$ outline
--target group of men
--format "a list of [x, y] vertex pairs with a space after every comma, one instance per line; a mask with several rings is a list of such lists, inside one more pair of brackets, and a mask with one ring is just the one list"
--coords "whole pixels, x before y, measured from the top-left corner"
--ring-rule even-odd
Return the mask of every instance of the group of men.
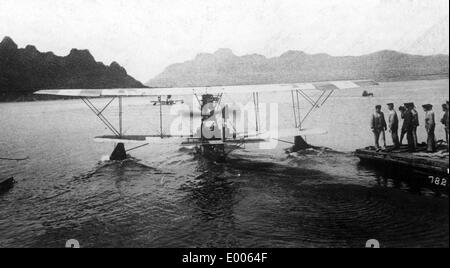
[[[379, 142], [380, 136], [382, 140], [385, 148], [386, 148], [386, 142], [385, 131], [389, 130], [391, 134], [394, 147], [394, 149], [398, 149], [402, 144], [405, 134], [407, 139], [409, 152], [415, 152], [418, 147], [417, 129], [420, 125], [419, 120], [419, 116], [414, 103], [405, 103], [404, 106], [400, 106], [399, 109], [403, 123], [399, 138], [399, 119], [393, 103], [388, 103], [387, 106], [389, 111], [387, 124], [381, 105], [377, 105], [375, 109], [375, 113], [372, 115], [371, 126], [375, 139], [375, 145], [377, 149], [381, 149]], [[435, 115], [432, 104], [426, 104], [422, 106], [425, 112], [425, 127], [427, 134], [427, 152], [432, 153], [436, 151], [436, 143], [435, 130], [436, 124], [435, 119]], [[444, 113], [441, 123], [444, 125], [446, 135], [447, 149], [448, 151], [449, 131], [449, 102], [447, 102], [441, 106]]]

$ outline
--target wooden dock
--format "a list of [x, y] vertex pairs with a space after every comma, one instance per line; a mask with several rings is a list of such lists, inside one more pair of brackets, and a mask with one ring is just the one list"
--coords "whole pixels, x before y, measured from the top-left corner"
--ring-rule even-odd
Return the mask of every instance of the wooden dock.
[[367, 164], [376, 167], [381, 170], [386, 171], [395, 171], [395, 173], [405, 176], [411, 176], [411, 173], [419, 174], [421, 180], [430, 184], [447, 188], [449, 187], [449, 155], [445, 147], [441, 146], [436, 153], [426, 153], [426, 147], [422, 146], [414, 153], [409, 153], [406, 146], [403, 146], [399, 149], [388, 148], [385, 150], [377, 150], [373, 147], [368, 147], [355, 151], [356, 156], [360, 158], [362, 164]]

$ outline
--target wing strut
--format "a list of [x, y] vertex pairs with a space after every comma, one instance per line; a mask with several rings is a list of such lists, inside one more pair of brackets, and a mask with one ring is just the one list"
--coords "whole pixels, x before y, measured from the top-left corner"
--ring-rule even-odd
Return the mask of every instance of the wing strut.
[[[300, 127], [312, 112], [314, 109], [318, 109], [319, 108], [327, 101], [329, 97], [333, 94], [334, 90], [330, 90], [327, 95], [327, 91], [323, 91], [321, 95], [312, 103], [311, 102], [311, 107], [303, 119], [301, 120], [300, 125]], [[307, 94], [300, 90], [296, 91], [298, 92], [302, 95], [309, 97]]]
[[[88, 98], [84, 97], [80, 97], [81, 99], [91, 110], [105, 125], [115, 136], [120, 137], [122, 136], [121, 131], [118, 131], [113, 125], [103, 114], [103, 113], [110, 104], [114, 101], [115, 97], [102, 108], [102, 110], [99, 110]], [[120, 122], [122, 121], [120, 118]]]
[[122, 97], [119, 97], [119, 137], [122, 137], [123, 133], [123, 102]]
[[[292, 91], [291, 90], [292, 104], [292, 105], [294, 117], [295, 128], [301, 128], [301, 124], [300, 109], [300, 105], [298, 96], [299, 94], [297, 91]], [[294, 96], [294, 92], [295, 92], [296, 97]]]
[[[118, 99], [119, 103], [119, 131], [114, 126], [102, 113], [110, 106], [110, 104], [114, 101], [116, 97], [112, 98], [100, 111], [87, 97], [80, 97], [81, 99], [91, 110], [117, 138], [122, 139], [123, 135], [123, 97], [119, 95]], [[116, 160], [120, 161], [126, 159], [127, 156], [124, 143], [117, 143], [114, 150], [110, 156], [110, 160]], [[141, 147], [137, 147], [132, 149], [133, 150]]]
[[[161, 140], [163, 137], [163, 125], [162, 110], [162, 102], [160, 101], [159, 110], [160, 116], [160, 130]], [[159, 98], [159, 100], [163, 99], [162, 98], [162, 96], [157, 97]]]
[[[291, 91], [293, 110], [294, 115], [295, 127], [301, 130], [302, 126], [305, 121], [314, 110], [319, 108], [325, 104], [325, 103], [330, 97], [334, 92], [334, 90], [325, 90], [320, 94], [318, 98], [314, 99], [308, 95], [302, 90]], [[300, 97], [301, 97], [307, 101], [311, 106], [303, 118], [300, 113]]]
[[256, 133], [259, 133], [260, 126], [259, 120], [260, 122], [260, 116], [259, 111], [260, 113], [259, 106], [259, 94], [258, 92], [254, 92], [253, 95], [253, 99], [255, 111]]
[[226, 109], [227, 107], [226, 106], [222, 108], [222, 141], [225, 142], [226, 138], [226, 125], [227, 127], [226, 123], [227, 119], [226, 117], [227, 109]]

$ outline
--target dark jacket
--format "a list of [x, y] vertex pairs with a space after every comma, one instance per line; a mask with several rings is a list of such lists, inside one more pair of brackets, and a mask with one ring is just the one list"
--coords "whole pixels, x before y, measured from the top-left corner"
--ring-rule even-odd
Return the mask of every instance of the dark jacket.
[[416, 125], [414, 121], [414, 117], [413, 113], [409, 110], [408, 110], [404, 112], [404, 120], [403, 127], [405, 131], [413, 131], [413, 130], [416, 126]]
[[371, 126], [372, 130], [386, 130], [387, 128], [387, 126], [384, 114], [385, 113], [381, 112], [379, 113], [374, 113], [372, 116], [371, 122]]
[[412, 109], [411, 112], [413, 116], [413, 121], [414, 127], [416, 127], [420, 126], [418, 112], [414, 109]]
[[441, 118], [441, 123], [442, 123], [448, 131], [449, 128], [449, 111], [446, 111], [442, 119]]

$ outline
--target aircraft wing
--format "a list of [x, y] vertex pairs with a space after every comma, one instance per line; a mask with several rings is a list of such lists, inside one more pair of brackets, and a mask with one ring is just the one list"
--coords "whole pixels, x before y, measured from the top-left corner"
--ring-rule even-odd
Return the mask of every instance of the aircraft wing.
[[258, 139], [269, 140], [275, 138], [284, 138], [296, 136], [315, 136], [324, 135], [328, 133], [328, 131], [324, 129], [318, 128], [303, 129], [293, 128], [289, 128], [287, 129], [278, 129], [275, 131], [269, 131], [261, 132], [237, 133], [236, 136], [239, 139]]
[[348, 89], [355, 88], [378, 85], [378, 83], [372, 80], [356, 80], [354, 81], [339, 81], [323, 82], [301, 83], [270, 84], [254, 85], [217, 86], [206, 87], [152, 88], [128, 88], [106, 89], [67, 89], [45, 90], [39, 90], [34, 94], [63, 96], [82, 97], [115, 97], [152, 96], [157, 96], [174, 95], [178, 96], [187, 95], [219, 94], [223, 93], [228, 94], [248, 93], [259, 92], [276, 92], [298, 90], [317, 90], [324, 91]]
[[143, 143], [156, 144], [154, 143], [161, 144], [169, 144], [179, 142], [184, 139], [192, 136], [188, 135], [162, 135], [164, 136], [158, 135], [126, 135], [119, 137], [112, 135], [105, 135], [103, 136], [99, 136], [94, 139], [97, 142], [106, 142], [111, 143], [109, 142], [120, 143]]
[[198, 138], [192, 137], [189, 135], [163, 135], [163, 138], [159, 135], [130, 135], [119, 137], [111, 135], [106, 135], [104, 136], [99, 136], [94, 139], [97, 142], [113, 143], [136, 144], [171, 144], [178, 143], [184, 145], [198, 145], [206, 143], [213, 145], [231, 143], [257, 143], [267, 141], [267, 139], [259, 135], [254, 135], [238, 137], [235, 139], [230, 138], [224, 141], [220, 140], [211, 140], [206, 142], [202, 141]]

